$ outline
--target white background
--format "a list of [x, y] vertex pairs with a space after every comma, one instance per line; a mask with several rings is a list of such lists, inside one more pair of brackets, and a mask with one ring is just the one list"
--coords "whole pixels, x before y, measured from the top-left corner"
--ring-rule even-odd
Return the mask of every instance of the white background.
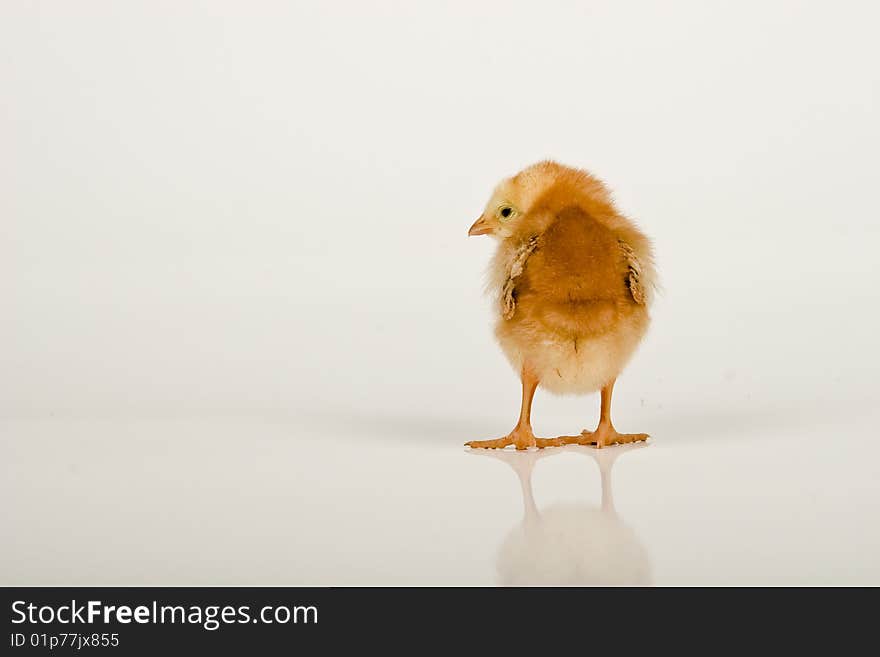
[[[460, 447], [466, 440], [502, 436], [518, 412], [519, 385], [492, 339], [482, 276], [494, 244], [465, 236], [497, 180], [543, 157], [587, 168], [610, 183], [620, 206], [655, 239], [662, 284], [652, 331], [618, 385], [614, 414], [620, 430], [652, 433], [650, 447], [623, 456], [613, 472], [616, 509], [644, 547], [655, 583], [880, 583], [880, 460], [877, 374], [880, 109], [880, 13], [871, 2], [367, 2], [6, 2], [0, 8], [0, 523], [4, 528], [0, 583], [488, 584], [499, 581], [499, 545], [522, 516], [519, 486], [506, 466]], [[575, 449], [543, 457], [532, 478], [539, 509], [565, 502], [598, 505], [599, 471]], [[539, 436], [575, 432], [596, 422], [596, 398], [553, 398], [539, 391], [533, 419]], [[615, 538], [597, 526], [565, 535]]]

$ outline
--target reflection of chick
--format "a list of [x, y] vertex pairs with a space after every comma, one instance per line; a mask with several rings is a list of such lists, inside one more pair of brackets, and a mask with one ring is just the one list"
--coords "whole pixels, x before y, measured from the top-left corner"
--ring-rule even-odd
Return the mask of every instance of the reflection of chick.
[[588, 450], [599, 466], [602, 482], [602, 508], [573, 503], [558, 504], [538, 512], [532, 493], [531, 476], [536, 459], [547, 453], [531, 452], [525, 455], [506, 451], [489, 453], [504, 461], [516, 471], [521, 483], [525, 513], [523, 522], [509, 533], [499, 550], [497, 565], [500, 583], [504, 585], [647, 585], [651, 583], [651, 567], [647, 553], [635, 533], [619, 519], [613, 505], [611, 486], [611, 469], [617, 456], [626, 450], [645, 446], [640, 444], [599, 452]]
[[[512, 444], [518, 449], [574, 443], [604, 445], [645, 440], [647, 434], [618, 434], [612, 425], [610, 409], [613, 384], [647, 330], [654, 280], [652, 253], [649, 239], [615, 209], [605, 185], [587, 173], [550, 162], [540, 162], [498, 185], [482, 216], [472, 226], [468, 235], [492, 234], [500, 243], [491, 266], [490, 288], [498, 295], [496, 335], [507, 357], [522, 378], [522, 402], [519, 422], [511, 433], [500, 439], [468, 442], [470, 447], [501, 448]], [[530, 424], [531, 400], [538, 385], [557, 393], [587, 393], [602, 389], [601, 416], [597, 430], [576, 436], [536, 440]]]

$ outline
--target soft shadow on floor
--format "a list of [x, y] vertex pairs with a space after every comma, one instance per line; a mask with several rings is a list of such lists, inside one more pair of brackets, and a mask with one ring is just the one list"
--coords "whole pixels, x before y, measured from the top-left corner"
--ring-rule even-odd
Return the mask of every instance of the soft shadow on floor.
[[[641, 417], [620, 417], [615, 423], [621, 431], [634, 426], [651, 434], [651, 443], [688, 444], [732, 439], [746, 440], [753, 435], [765, 441], [768, 434], [797, 432], [798, 427], [812, 427], [830, 417], [816, 408], [792, 405], [702, 408], [667, 408], [646, 413]], [[442, 416], [419, 415], [403, 411], [398, 414], [382, 411], [371, 412], [354, 409], [308, 410], [296, 413], [296, 419], [308, 425], [320, 426], [323, 431], [332, 430], [342, 438], [362, 439], [366, 437], [384, 441], [429, 442], [459, 447], [469, 440], [502, 436], [507, 425], [488, 418], [469, 417], [463, 414]]]
[[729, 439], [746, 440], [753, 436], [758, 440], [766, 440], [768, 435], [794, 433], [801, 427], [812, 427], [834, 419], [827, 413], [815, 408], [795, 405], [777, 405], [761, 407], [756, 404], [745, 407], [701, 408], [672, 408], [653, 412], [644, 422], [640, 422], [655, 440], [668, 440], [672, 443], [702, 443]]
[[[463, 416], [421, 416], [404, 412], [397, 414], [378, 412], [372, 413], [349, 409], [333, 411], [305, 411], [297, 416], [306, 423], [318, 425], [325, 431], [330, 430], [339, 433], [340, 437], [349, 437], [361, 439], [367, 437], [385, 441], [427, 442], [462, 447], [465, 442], [476, 437], [493, 435], [493, 427], [496, 423], [490, 420]], [[496, 433], [500, 430], [495, 425], [494, 429]]]

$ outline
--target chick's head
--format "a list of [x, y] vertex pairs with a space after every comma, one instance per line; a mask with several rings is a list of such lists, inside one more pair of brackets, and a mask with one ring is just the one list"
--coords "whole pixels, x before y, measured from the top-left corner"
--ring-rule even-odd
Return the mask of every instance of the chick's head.
[[544, 217], [534, 211], [537, 202], [546, 190], [553, 186], [560, 174], [561, 166], [553, 162], [545, 161], [531, 166], [512, 177], [504, 179], [497, 185], [482, 214], [470, 228], [468, 235], [490, 235], [500, 240], [515, 236], [539, 233], [543, 229]]

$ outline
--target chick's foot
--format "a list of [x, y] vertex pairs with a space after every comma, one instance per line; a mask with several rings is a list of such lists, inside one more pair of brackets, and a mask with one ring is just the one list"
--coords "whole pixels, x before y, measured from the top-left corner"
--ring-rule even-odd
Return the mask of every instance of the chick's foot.
[[505, 437], [497, 439], [468, 441], [465, 445], [472, 448], [495, 449], [502, 449], [512, 444], [518, 450], [524, 450], [530, 447], [536, 447], [541, 450], [546, 447], [561, 446], [565, 444], [561, 438], [548, 439], [536, 438], [531, 431], [517, 428]]
[[566, 436], [560, 437], [564, 444], [568, 444], [591, 445], [597, 448], [617, 444], [622, 444], [646, 441], [650, 435], [644, 433], [630, 434], [622, 434], [617, 432], [613, 427], [605, 425], [601, 425], [593, 432], [585, 430], [578, 436]]

